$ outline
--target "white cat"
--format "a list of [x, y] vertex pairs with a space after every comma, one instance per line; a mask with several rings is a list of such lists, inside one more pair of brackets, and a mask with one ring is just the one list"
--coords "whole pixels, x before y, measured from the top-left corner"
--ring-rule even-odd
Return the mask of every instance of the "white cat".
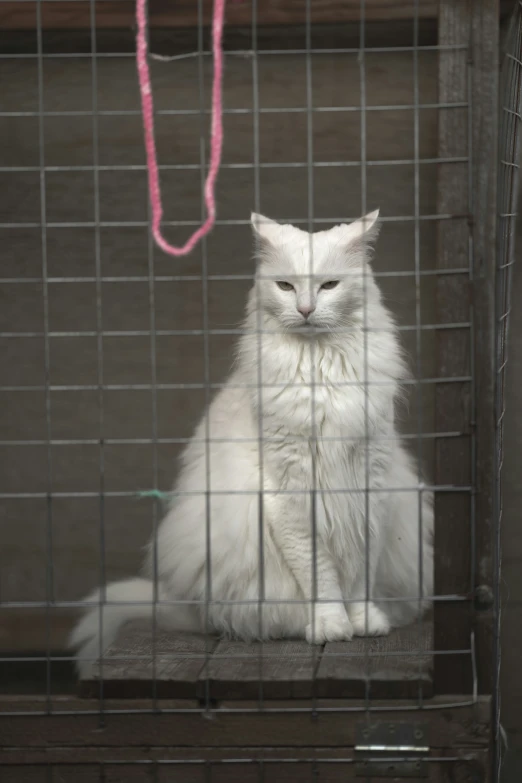
[[353, 635], [386, 634], [392, 626], [410, 622], [425, 610], [433, 590], [432, 505], [429, 493], [421, 492], [417, 466], [404, 449], [396, 429], [394, 408], [406, 371], [392, 317], [383, 304], [369, 264], [370, 247], [377, 234], [378, 210], [358, 221], [313, 234], [255, 215], [251, 216], [258, 242], [257, 278], [248, 298], [246, 319], [233, 372], [204, 415], [183, 455], [173, 502], [148, 550], [143, 577], [115, 583], [87, 597], [93, 604], [72, 633], [71, 645], [78, 650], [78, 667], [83, 674], [113, 640], [122, 624], [132, 618], [156, 618], [161, 626], [185, 630], [207, 630], [243, 639], [303, 637], [314, 643], [351, 639]]

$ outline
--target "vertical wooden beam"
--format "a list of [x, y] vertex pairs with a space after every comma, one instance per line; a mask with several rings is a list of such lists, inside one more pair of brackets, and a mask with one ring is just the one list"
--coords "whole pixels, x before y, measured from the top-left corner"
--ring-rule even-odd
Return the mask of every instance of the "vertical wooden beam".
[[494, 402], [495, 380], [495, 300], [497, 205], [499, 53], [499, 29], [498, 0], [474, 0], [472, 15], [473, 55], [472, 81], [473, 117], [472, 129], [473, 147], [473, 260], [474, 278], [473, 289], [475, 336], [477, 494], [476, 499], [476, 555], [475, 562], [476, 586], [474, 624], [476, 643], [479, 693], [491, 693], [494, 687], [493, 637], [494, 623], [493, 593], [498, 576], [494, 545], [496, 527], [499, 523], [494, 506], [495, 464], [495, 423]]
[[[474, 491], [443, 493], [436, 495], [435, 572], [435, 595], [469, 595], [469, 602], [439, 601], [435, 609], [435, 650], [466, 650], [474, 630], [480, 692], [491, 692], [492, 682], [491, 634], [493, 609], [487, 606], [493, 583], [492, 539], [494, 428], [493, 381], [497, 123], [498, 48], [498, 0], [477, 0], [456, 3], [452, 0], [439, 0], [439, 45], [459, 46], [470, 43], [468, 48], [439, 51], [439, 99], [441, 103], [469, 103], [468, 107], [439, 110], [439, 157], [468, 157], [468, 163], [440, 164], [438, 186], [438, 213], [456, 216], [439, 222], [437, 264], [439, 272], [436, 289], [438, 320], [443, 323], [460, 323], [471, 320], [472, 329], [450, 329], [439, 332], [437, 343], [437, 368], [439, 377], [472, 377], [472, 382], [438, 383], [436, 391], [436, 431], [461, 431], [460, 438], [438, 438], [436, 445], [436, 484], [473, 485]], [[470, 693], [473, 683], [470, 656], [456, 655], [435, 656], [435, 688], [437, 693]], [[483, 608], [477, 609], [476, 589], [480, 588]], [[471, 273], [450, 273], [471, 266]]]

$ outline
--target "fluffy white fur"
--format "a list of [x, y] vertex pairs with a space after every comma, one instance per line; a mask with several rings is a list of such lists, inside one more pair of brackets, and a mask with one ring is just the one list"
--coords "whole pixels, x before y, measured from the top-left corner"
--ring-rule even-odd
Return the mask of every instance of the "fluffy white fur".
[[[112, 584], [88, 597], [95, 604], [72, 632], [71, 645], [78, 650], [78, 667], [84, 673], [129, 618], [156, 616], [161, 625], [183, 629], [206, 629], [243, 639], [305, 637], [311, 642], [351, 638], [355, 634], [386, 634], [393, 625], [408, 623], [423, 612], [432, 593], [432, 499], [424, 492], [419, 506], [418, 468], [402, 446], [395, 424], [395, 405], [406, 370], [393, 321], [383, 304], [369, 264], [370, 247], [377, 234], [377, 211], [358, 221], [313, 234], [255, 215], [251, 216], [258, 243], [258, 265], [233, 372], [204, 415], [184, 453], [173, 502], [148, 550], [143, 577]], [[155, 593], [151, 576], [156, 570], [158, 581]], [[422, 586], [419, 573], [419, 550], [422, 554]]]

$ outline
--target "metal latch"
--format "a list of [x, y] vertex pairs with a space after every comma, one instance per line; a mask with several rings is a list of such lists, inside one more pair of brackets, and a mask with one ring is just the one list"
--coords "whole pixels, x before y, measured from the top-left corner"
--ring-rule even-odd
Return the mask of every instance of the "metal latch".
[[419, 723], [378, 721], [361, 723], [356, 726], [355, 764], [357, 776], [372, 777], [428, 777], [428, 764], [426, 760], [430, 750], [427, 738], [427, 725]]

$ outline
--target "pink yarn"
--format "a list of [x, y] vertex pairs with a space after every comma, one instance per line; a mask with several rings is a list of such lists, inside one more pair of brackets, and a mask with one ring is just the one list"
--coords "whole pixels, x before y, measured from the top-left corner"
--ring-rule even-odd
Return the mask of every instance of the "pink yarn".
[[184, 256], [191, 252], [199, 240], [208, 234], [214, 225], [216, 215], [215, 192], [215, 182], [220, 169], [223, 136], [222, 115], [222, 85], [223, 63], [222, 38], [225, 4], [226, 0], [214, 0], [214, 9], [212, 27], [214, 73], [212, 91], [212, 111], [210, 163], [204, 189], [204, 193], [207, 215], [205, 222], [194, 232], [182, 247], [171, 246], [163, 236], [161, 230], [161, 222], [163, 213], [154, 131], [153, 102], [148, 61], [147, 20], [146, 5], [148, 0], [137, 0], [136, 13], [138, 31], [137, 36], [137, 61], [146, 149], [149, 191], [152, 213], [152, 231], [155, 242], [165, 252], [173, 256]]

